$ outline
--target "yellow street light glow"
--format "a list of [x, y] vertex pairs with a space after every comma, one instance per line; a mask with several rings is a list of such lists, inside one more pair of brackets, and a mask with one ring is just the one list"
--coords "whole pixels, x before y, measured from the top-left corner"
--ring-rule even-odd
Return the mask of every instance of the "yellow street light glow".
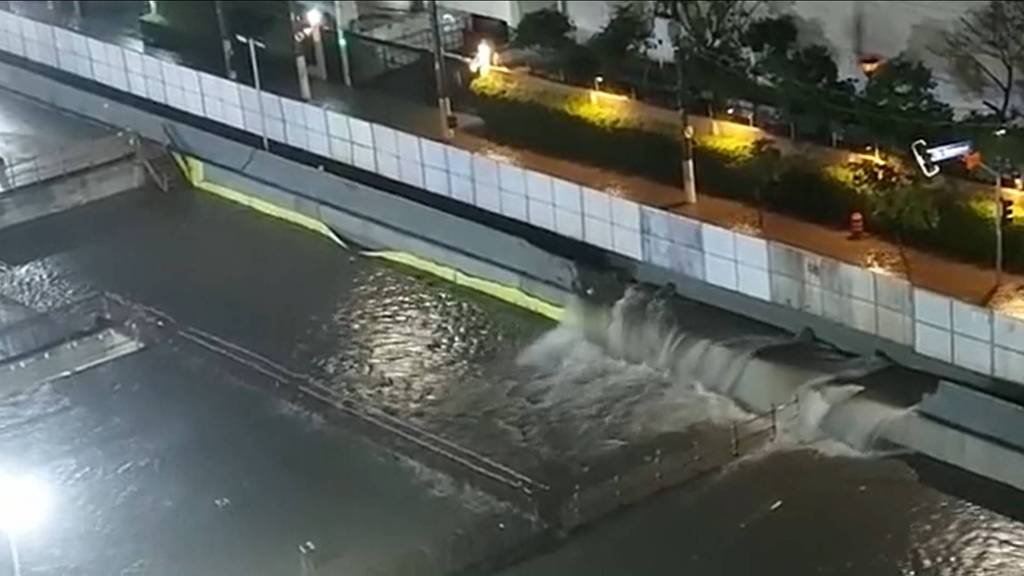
[[471, 72], [477, 73], [481, 76], [485, 76], [489, 73], [494, 61], [494, 54], [493, 49], [487, 41], [483, 40], [479, 44], [475, 55], [468, 65]]
[[50, 508], [50, 495], [45, 485], [33, 478], [25, 476], [15, 476], [4, 474], [0, 476], [0, 527], [9, 537], [33, 530], [45, 520]]

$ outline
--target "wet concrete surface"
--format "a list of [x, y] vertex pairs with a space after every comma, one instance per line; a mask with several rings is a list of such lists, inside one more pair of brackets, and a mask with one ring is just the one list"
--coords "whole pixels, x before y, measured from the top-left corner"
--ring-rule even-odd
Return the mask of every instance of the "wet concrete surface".
[[[505, 304], [350, 253], [311, 233], [193, 191], [172, 195], [144, 189], [0, 233], [0, 294], [44, 310], [103, 289], [166, 312], [183, 324], [199, 327], [296, 370], [316, 375], [343, 391], [516, 467], [542, 473], [551, 465], [566, 467], [655, 438], [674, 437], [731, 415], [733, 406], [649, 367], [615, 358], [593, 342]], [[341, 572], [378, 567], [381, 574], [422, 573], [422, 557], [404, 551], [427, 547], [439, 553], [436, 535], [479, 534], [476, 545], [494, 550], [510, 544], [494, 519], [508, 509], [458, 482], [415, 466], [281, 397], [272, 383], [233, 364], [170, 341], [147, 351], [0, 403], [0, 453], [11, 468], [34, 470], [53, 485], [64, 516], [23, 542], [26, 574], [204, 574], [299, 573], [297, 546], [311, 539]], [[1017, 521], [968, 502], [978, 490], [952, 497], [920, 483], [912, 469], [899, 460], [867, 458], [828, 444], [809, 451], [781, 444], [682, 489], [674, 490], [570, 536], [561, 548], [514, 569], [511, 573], [722, 574], [1012, 574], [1023, 558], [1024, 530]], [[693, 329], [715, 338], [731, 335], [741, 343], [777, 335], [699, 306], [690, 313]]]
[[41, 106], [34, 102], [0, 89], [0, 157], [8, 164], [51, 152], [56, 152], [62, 147], [73, 143], [95, 139], [114, 132], [111, 128], [86, 121], [79, 117], [57, 112]]

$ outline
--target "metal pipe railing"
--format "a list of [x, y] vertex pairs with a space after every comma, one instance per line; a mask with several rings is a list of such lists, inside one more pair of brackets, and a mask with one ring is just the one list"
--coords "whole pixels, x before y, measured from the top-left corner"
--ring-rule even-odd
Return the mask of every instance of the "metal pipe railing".
[[136, 152], [138, 145], [138, 137], [132, 132], [121, 132], [95, 140], [75, 143], [54, 152], [40, 154], [33, 157], [5, 164], [0, 169], [0, 192], [7, 192], [12, 190], [58, 178], [113, 162]]

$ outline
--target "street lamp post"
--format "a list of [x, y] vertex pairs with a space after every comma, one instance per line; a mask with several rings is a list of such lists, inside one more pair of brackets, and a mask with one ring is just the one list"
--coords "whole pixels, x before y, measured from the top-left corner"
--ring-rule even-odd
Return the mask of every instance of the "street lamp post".
[[262, 145], [264, 150], [269, 150], [268, 139], [266, 133], [266, 121], [264, 112], [261, 83], [256, 48], [265, 49], [265, 44], [251, 37], [247, 37], [240, 34], [236, 34], [236, 39], [243, 44], [247, 44], [252, 72], [254, 85], [257, 94], [258, 106], [258, 112], [260, 116]]
[[[869, 85], [873, 77], [883, 63], [883, 59], [879, 56], [874, 54], [867, 54], [859, 57], [858, 63], [860, 68], [866, 79], [866, 83]], [[881, 160], [881, 157], [877, 138], [873, 144], [873, 152], [876, 160]]]
[[[962, 159], [969, 169], [979, 168], [995, 179], [993, 193], [995, 224], [994, 228], [995, 246], [995, 283], [992, 294], [1002, 285], [1003, 269], [1003, 220], [1008, 216], [1012, 218], [1012, 212], [1006, 215], [1002, 197], [1003, 181], [1001, 162], [997, 162], [997, 166], [993, 167], [982, 161], [980, 153], [973, 151], [971, 141], [963, 141], [929, 147], [925, 140], [917, 140], [911, 146], [911, 151], [923, 174], [930, 179], [940, 172], [939, 163], [953, 159]], [[1004, 128], [996, 131], [997, 137], [1005, 134]]]
[[680, 125], [682, 133], [681, 167], [683, 182], [683, 202], [687, 204], [696, 204], [697, 200], [695, 181], [695, 171], [693, 157], [693, 141], [694, 131], [689, 122], [689, 118], [684, 96], [684, 76], [682, 54], [677, 46], [676, 51], [677, 93], [677, 107], [680, 118]]
[[222, 53], [226, 73], [229, 79], [234, 80], [238, 77], [233, 65], [233, 46], [223, 5], [222, 0], [215, 0], [214, 5], [215, 14], [217, 19], [218, 31], [221, 37]]
[[324, 50], [322, 39], [322, 34], [323, 14], [318, 8], [312, 8], [306, 12], [305, 17], [310, 29], [310, 35], [314, 45], [314, 53], [316, 61], [314, 68], [316, 76], [322, 80], [326, 80], [326, 66]]
[[312, 96], [309, 78], [309, 73], [302, 43], [308, 33], [301, 24], [302, 20], [296, 14], [289, 2], [289, 18], [292, 34], [292, 47], [295, 60], [296, 70], [298, 79], [300, 96], [304, 101], [310, 101]]
[[434, 54], [434, 67], [442, 136], [446, 139], [454, 137], [454, 129], [457, 121], [452, 113], [451, 101], [447, 91], [447, 76], [444, 57], [444, 52], [439, 20], [437, 0], [430, 0], [430, 7]]
[[996, 271], [995, 284], [996, 290], [1002, 284], [1003, 268], [1003, 232], [1002, 228], [1004, 217], [1002, 199], [1002, 176], [1001, 171], [997, 170], [995, 174], [996, 182], [995, 194], [997, 223], [995, 227], [996, 245]]
[[345, 3], [340, 0], [335, 0], [335, 18], [337, 38], [340, 56], [342, 72], [342, 76], [345, 86], [350, 87], [352, 86], [351, 74], [347, 42], [345, 35], [345, 31], [351, 18], [347, 17], [348, 12], [345, 9]]

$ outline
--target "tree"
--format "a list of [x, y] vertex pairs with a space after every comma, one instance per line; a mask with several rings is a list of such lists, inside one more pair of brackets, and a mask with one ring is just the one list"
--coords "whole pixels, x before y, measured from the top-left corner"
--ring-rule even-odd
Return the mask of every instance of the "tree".
[[689, 0], [691, 1], [658, 2], [658, 13], [667, 17], [680, 27], [676, 41], [678, 47], [715, 54], [730, 54], [738, 52], [741, 38], [764, 2], [749, 0], [717, 0], [707, 1]]
[[719, 93], [746, 93], [752, 84], [744, 77], [745, 65], [741, 56], [743, 35], [755, 16], [761, 9], [763, 2], [752, 0], [689, 0], [658, 2], [656, 8], [658, 14], [669, 19], [681, 78], [701, 78], [701, 87], [708, 92], [712, 101], [716, 101]]
[[912, 237], [935, 227], [937, 218], [936, 199], [939, 187], [933, 182], [926, 182], [915, 172], [909, 171], [897, 163], [891, 162], [880, 163], [872, 160], [857, 160], [846, 165], [855, 189], [867, 199], [872, 219], [881, 230], [894, 230], [902, 257], [905, 238]]
[[644, 12], [641, 4], [631, 3], [617, 6], [614, 14], [604, 28], [592, 37], [589, 43], [602, 59], [609, 61], [620, 60], [627, 57], [643, 55], [652, 45], [651, 37], [652, 29], [651, 21]]
[[876, 137], [898, 148], [905, 148], [914, 138], [930, 136], [938, 126], [949, 123], [953, 116], [950, 106], [939, 100], [934, 92], [937, 85], [929, 68], [922, 63], [900, 56], [882, 64], [871, 77], [864, 88], [860, 113], [860, 123], [871, 130]]
[[1016, 86], [1024, 77], [1024, 6], [1021, 2], [996, 0], [971, 10], [961, 17], [952, 31], [945, 35], [941, 50], [949, 61], [951, 74], [960, 86], [975, 96], [982, 98], [982, 103], [996, 114], [1000, 122], [1006, 122], [1015, 114], [1012, 108]]
[[797, 42], [798, 32], [796, 23], [791, 15], [762, 19], [752, 23], [743, 36], [743, 42], [753, 55], [752, 71], [759, 81], [771, 87], [770, 95], [773, 103], [782, 108], [794, 128], [798, 122], [816, 132], [823, 128], [834, 129], [834, 123], [842, 118], [840, 111], [849, 109], [851, 98], [854, 91], [852, 83], [847, 80], [840, 80], [838, 69], [828, 48], [822, 45], [799, 46]]
[[515, 31], [513, 45], [520, 47], [536, 47], [560, 49], [574, 42], [570, 37], [575, 28], [565, 15], [557, 10], [547, 9], [541, 9], [526, 14], [521, 20]]

